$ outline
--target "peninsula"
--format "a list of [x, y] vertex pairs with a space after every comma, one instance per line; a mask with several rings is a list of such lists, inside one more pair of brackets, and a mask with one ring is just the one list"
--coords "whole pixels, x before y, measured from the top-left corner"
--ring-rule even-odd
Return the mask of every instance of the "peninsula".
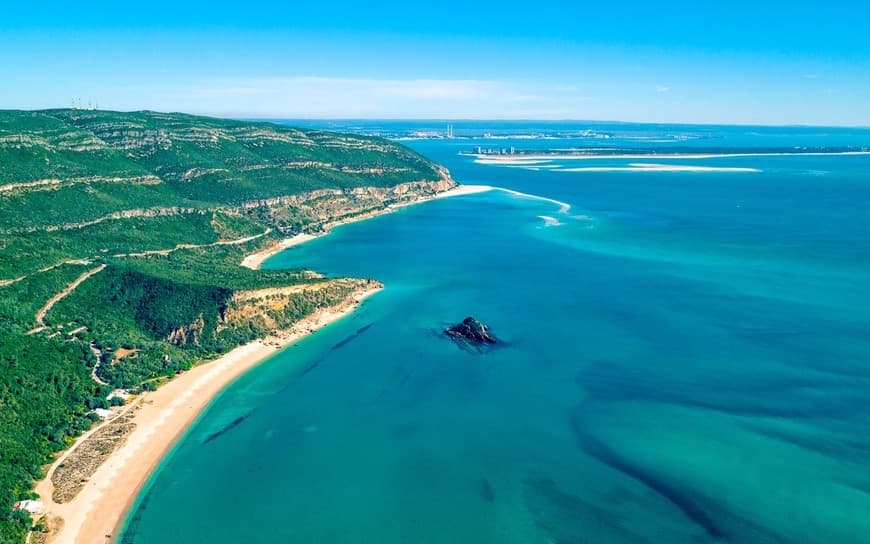
[[370, 279], [326, 278], [310, 270], [259, 271], [264, 258], [341, 223], [361, 219], [438, 196], [488, 189], [457, 188], [446, 170], [405, 147], [383, 139], [298, 129], [268, 123], [231, 121], [180, 114], [70, 110], [0, 111], [0, 445], [0, 542], [90, 542], [108, 535], [163, 454], [214, 394], [240, 374], [279, 348], [342, 316], [382, 286]]

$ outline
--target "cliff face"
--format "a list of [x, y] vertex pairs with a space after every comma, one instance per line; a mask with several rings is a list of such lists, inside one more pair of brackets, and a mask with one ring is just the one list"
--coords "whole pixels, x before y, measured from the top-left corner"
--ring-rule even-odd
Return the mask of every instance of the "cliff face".
[[262, 331], [263, 335], [277, 335], [289, 331], [297, 321], [319, 309], [334, 306], [348, 300], [351, 294], [382, 287], [380, 283], [373, 280], [353, 279], [334, 279], [303, 285], [243, 291], [235, 292], [218, 324], [217, 334], [224, 330], [233, 328], [242, 329], [255, 328]]
[[257, 216], [282, 232], [317, 232], [327, 229], [334, 223], [350, 218], [381, 211], [390, 205], [411, 203], [454, 188], [457, 184], [446, 173], [442, 179], [435, 181], [418, 181], [400, 184], [390, 187], [364, 187], [342, 190], [320, 190], [298, 195], [283, 197], [250, 203], [242, 207], [246, 214]]
[[207, 308], [188, 323], [175, 322], [166, 338], [155, 338], [155, 340], [163, 340], [179, 348], [202, 347], [203, 343], [234, 335], [239, 331], [254, 332], [254, 337], [264, 337], [268, 335], [280, 335], [291, 329], [294, 323], [319, 309], [336, 306], [356, 292], [382, 287], [380, 283], [370, 280], [342, 278], [294, 285], [235, 291], [219, 306]]

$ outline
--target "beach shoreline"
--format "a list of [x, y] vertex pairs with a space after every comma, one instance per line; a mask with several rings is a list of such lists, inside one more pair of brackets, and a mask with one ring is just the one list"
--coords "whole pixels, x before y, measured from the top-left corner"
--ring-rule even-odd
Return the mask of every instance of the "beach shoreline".
[[55, 469], [80, 445], [103, 425], [98, 425], [80, 437], [52, 463], [44, 479], [37, 483], [36, 490], [45, 506], [44, 515], [51, 520], [62, 520], [53, 534], [49, 534], [46, 541], [55, 544], [114, 542], [122, 530], [127, 516], [141, 490], [153, 472], [191, 425], [217, 395], [240, 376], [279, 351], [318, 330], [350, 314], [367, 298], [384, 288], [378, 282], [371, 282], [352, 293], [339, 304], [321, 309], [296, 323], [288, 331], [240, 346], [217, 359], [202, 363], [173, 378], [155, 391], [143, 393], [108, 422], [114, 421], [122, 413], [133, 412], [132, 419], [135, 427], [120, 445], [97, 468], [74, 498], [61, 504], [54, 503], [52, 499], [54, 488], [51, 477]]
[[335, 227], [364, 220], [389, 213], [401, 208], [439, 199], [479, 193], [489, 191], [496, 188], [486, 185], [459, 185], [448, 190], [407, 202], [392, 204], [382, 208], [370, 211], [354, 216], [341, 219], [324, 224], [320, 232], [316, 233], [301, 233], [279, 241], [265, 249], [246, 256], [241, 262], [241, 266], [252, 269], [259, 269], [266, 260], [287, 249], [313, 240], [327, 234]]

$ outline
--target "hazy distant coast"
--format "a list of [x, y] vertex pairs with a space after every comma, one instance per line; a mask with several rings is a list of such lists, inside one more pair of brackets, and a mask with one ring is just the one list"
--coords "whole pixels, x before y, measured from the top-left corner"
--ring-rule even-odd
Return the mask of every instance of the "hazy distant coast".
[[489, 161], [501, 163], [513, 163], [526, 161], [571, 160], [597, 160], [620, 159], [630, 160], [655, 158], [660, 159], [706, 159], [740, 157], [814, 156], [853, 156], [870, 155], [870, 149], [839, 149], [835, 148], [822, 150], [779, 150], [744, 152], [738, 151], [683, 152], [673, 151], [658, 151], [652, 150], [645, 152], [590, 148], [581, 148], [569, 150], [521, 150], [508, 148], [485, 151], [459, 152], [460, 155], [472, 157], [479, 161]]

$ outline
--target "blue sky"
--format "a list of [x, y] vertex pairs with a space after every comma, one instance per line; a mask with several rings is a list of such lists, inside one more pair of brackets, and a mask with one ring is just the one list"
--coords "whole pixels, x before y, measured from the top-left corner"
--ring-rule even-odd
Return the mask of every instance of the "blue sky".
[[169, 110], [237, 117], [499, 119], [588, 119], [666, 122], [774, 124], [870, 125], [870, 5], [859, 2], [742, 1], [716, 2], [528, 2], [522, 9], [514, 2], [458, 1], [386, 3], [341, 1], [210, 3], [153, 0], [147, 3], [97, 2], [31, 2], [5, 6], [0, 14], [0, 108], [36, 108], [68, 106], [73, 98], [98, 102], [101, 108]]

